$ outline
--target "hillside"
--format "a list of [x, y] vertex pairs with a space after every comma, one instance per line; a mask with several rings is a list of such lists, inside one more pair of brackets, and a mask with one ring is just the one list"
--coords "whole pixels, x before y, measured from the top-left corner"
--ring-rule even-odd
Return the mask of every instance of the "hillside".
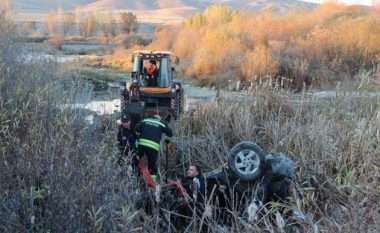
[[254, 10], [271, 5], [275, 5], [287, 8], [303, 5], [302, 6], [312, 7], [316, 4], [301, 1], [281, 0], [226, 0], [222, 1], [218, 0], [155, 0], [157, 1], [141, 0], [137, 1], [131, 0], [102, 0], [98, 1], [94, 0], [80, 0], [76, 1], [72, 0], [65, 1], [53, 0], [13, 0], [13, 6], [17, 12], [22, 12], [45, 13], [51, 10], [55, 10], [61, 7], [66, 11], [73, 11], [77, 6], [84, 10], [89, 10], [111, 8], [116, 10], [125, 9], [136, 11], [145, 11], [175, 8], [192, 8], [201, 11], [213, 4], [220, 3], [232, 8]]
[[66, 11], [72, 11], [74, 10], [76, 6], [82, 6], [95, 2], [94, 0], [70, 0], [66, 1], [54, 0], [13, 0], [12, 3], [14, 8], [17, 12], [30, 13], [45, 13], [51, 10], [56, 10], [60, 7], [61, 7]]
[[236, 9], [241, 9], [255, 11], [270, 6], [276, 6], [277, 11], [283, 12], [290, 8], [297, 6], [301, 6], [310, 9], [314, 8], [317, 4], [307, 3], [302, 1], [280, 0], [226, 0], [222, 1], [218, 0], [155, 0], [157, 1], [141, 0], [137, 1], [131, 0], [102, 0], [98, 1], [92, 0], [81, 0], [77, 1], [71, 0], [66, 1], [52, 0], [13, 0], [13, 6], [17, 14], [15, 14], [15, 20], [22, 21], [43, 21], [46, 13], [52, 10], [55, 11], [60, 7], [66, 12], [72, 12], [78, 7], [83, 12], [101, 11], [107, 9], [112, 9], [116, 15], [119, 11], [131, 11], [138, 15], [140, 22], [168, 23], [178, 23], [188, 16], [196, 12], [202, 11], [213, 4], [222, 2], [226, 6]]

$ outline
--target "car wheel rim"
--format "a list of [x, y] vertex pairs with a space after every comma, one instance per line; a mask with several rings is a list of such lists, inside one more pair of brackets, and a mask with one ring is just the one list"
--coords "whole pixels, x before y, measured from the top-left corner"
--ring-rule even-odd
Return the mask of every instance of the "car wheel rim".
[[259, 158], [259, 157], [254, 151], [248, 150], [242, 150], [244, 151], [240, 151], [235, 158], [235, 166], [239, 173], [243, 174], [244, 175], [249, 175], [255, 173], [258, 168], [260, 163]]

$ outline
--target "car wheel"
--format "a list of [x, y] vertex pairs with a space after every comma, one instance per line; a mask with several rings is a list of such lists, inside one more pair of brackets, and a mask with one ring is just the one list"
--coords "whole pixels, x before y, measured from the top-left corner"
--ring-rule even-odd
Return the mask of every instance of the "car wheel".
[[228, 166], [236, 176], [242, 180], [247, 181], [252, 181], [257, 179], [261, 176], [263, 163], [265, 162], [265, 154], [259, 146], [252, 142], [247, 141], [243, 141], [234, 146], [230, 151], [228, 155]]

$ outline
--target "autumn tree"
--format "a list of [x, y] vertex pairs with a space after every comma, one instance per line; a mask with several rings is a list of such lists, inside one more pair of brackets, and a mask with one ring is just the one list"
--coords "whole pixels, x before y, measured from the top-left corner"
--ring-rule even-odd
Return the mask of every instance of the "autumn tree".
[[21, 26], [21, 30], [24, 35], [27, 36], [33, 31], [36, 29], [36, 22], [35, 22], [25, 21], [27, 22], [23, 22]]
[[137, 16], [135, 15], [131, 12], [124, 12], [120, 13], [120, 25], [121, 31], [127, 34], [129, 34], [132, 32], [137, 32], [139, 27], [139, 24], [137, 20]]
[[10, 10], [12, 8], [12, 4], [11, 0], [0, 0], [0, 10]]
[[188, 18], [174, 30], [157, 30], [152, 44], [152, 48], [161, 48], [174, 51], [182, 60], [184, 74], [212, 82], [221, 81], [225, 76], [228, 80], [237, 78], [241, 81], [251, 81], [254, 77], [263, 78], [280, 75], [293, 80], [295, 88], [302, 87], [304, 83], [319, 86], [326, 85], [334, 85], [335, 81], [351, 78], [353, 81], [362, 70], [374, 71], [380, 62], [380, 38], [379, 5], [370, 7], [350, 6], [330, 2], [328, 2], [309, 12], [303, 9], [292, 9], [284, 15], [279, 16], [270, 8], [257, 12], [234, 11], [219, 4], [209, 7], [202, 13], [198, 13]]
[[64, 36], [66, 36], [74, 26], [75, 24], [75, 15], [72, 13], [70, 13], [66, 15], [65, 18], [64, 22], [62, 22], [62, 32]]
[[98, 22], [95, 16], [95, 15], [92, 14], [84, 18], [83, 23], [82, 30], [85, 37], [88, 37], [95, 36], [95, 35], [97, 31], [98, 26]]
[[100, 29], [102, 36], [110, 38], [112, 38], [116, 36], [116, 25], [115, 20], [110, 20], [110, 22], [106, 22], [101, 24], [100, 27]]
[[100, 29], [103, 34], [103, 36], [107, 37], [112, 38], [116, 36], [116, 26], [117, 26], [116, 22], [113, 17], [112, 9], [106, 9], [103, 13], [103, 22], [101, 25], [101, 29]]
[[[238, 15], [238, 12], [230, 9], [231, 8], [226, 7], [221, 4], [216, 4], [208, 8], [206, 8], [203, 14], [207, 22], [207, 23], [210, 27], [214, 27], [216, 26], [225, 24], [229, 22], [233, 19], [234, 15]], [[195, 22], [197, 22], [197, 19], [195, 19]]]
[[63, 29], [62, 25], [63, 27], [63, 23], [65, 20], [65, 13], [63, 7], [60, 6], [59, 8], [58, 6], [56, 18], [57, 34], [62, 34]]
[[263, 45], [259, 45], [254, 48], [254, 50], [247, 52], [241, 68], [246, 80], [252, 80], [253, 77], [256, 76], [260, 78], [263, 78], [267, 76], [275, 76], [278, 71], [278, 63], [273, 59], [271, 54], [267, 48]]
[[81, 13], [80, 8], [81, 7], [77, 6], [74, 11], [74, 15], [76, 27], [75, 27], [77, 32], [80, 34], [82, 34], [82, 17]]
[[57, 21], [55, 13], [53, 11], [49, 11], [46, 17], [45, 24], [45, 33], [50, 36], [54, 35], [56, 31], [56, 21]]

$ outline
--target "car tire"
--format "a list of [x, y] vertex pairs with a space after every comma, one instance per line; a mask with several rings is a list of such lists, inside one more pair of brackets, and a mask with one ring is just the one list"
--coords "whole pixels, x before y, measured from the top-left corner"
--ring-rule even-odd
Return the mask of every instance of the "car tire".
[[230, 151], [228, 155], [228, 164], [229, 168], [233, 173], [235, 175], [240, 179], [244, 181], [253, 181], [261, 177], [262, 172], [262, 168], [265, 161], [265, 155], [262, 149], [256, 144], [252, 142], [247, 141], [243, 141], [234, 146]]

